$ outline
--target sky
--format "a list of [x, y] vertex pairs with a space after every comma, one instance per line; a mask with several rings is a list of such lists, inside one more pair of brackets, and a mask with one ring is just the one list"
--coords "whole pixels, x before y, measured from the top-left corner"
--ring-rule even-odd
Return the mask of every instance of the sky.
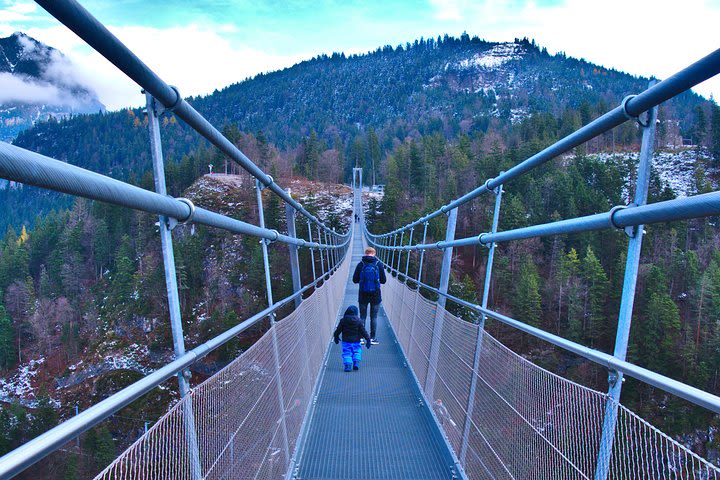
[[[183, 96], [204, 95], [259, 73], [283, 68], [325, 52], [363, 53], [381, 46], [404, 44], [415, 39], [467, 33], [488, 41], [504, 42], [528, 36], [551, 53], [564, 52], [568, 55], [636, 75], [665, 78], [720, 47], [720, 0], [404, 0], [79, 0], [82, 4], [167, 83], [177, 86]], [[19, 30], [63, 52], [77, 69], [75, 77], [84, 79], [110, 111], [144, 103], [139, 87], [35, 3], [27, 0], [0, 0], [0, 38]], [[693, 89], [704, 96], [720, 99], [720, 77], [716, 77]]]

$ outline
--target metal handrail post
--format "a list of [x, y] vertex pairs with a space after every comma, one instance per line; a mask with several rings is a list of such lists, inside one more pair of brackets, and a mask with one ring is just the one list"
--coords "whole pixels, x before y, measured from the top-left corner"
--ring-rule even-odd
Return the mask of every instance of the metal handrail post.
[[[409, 266], [411, 254], [411, 250], [408, 250], [407, 255], [405, 273], [405, 278], [404, 283], [407, 284], [408, 280], [408, 276]], [[414, 226], [410, 231], [408, 246], [412, 246], [412, 242], [414, 230]]]
[[[292, 278], [293, 290], [294, 293], [298, 292], [301, 288], [301, 281], [299, 267], [298, 250], [296, 245], [288, 244], [289, 249], [291, 273]], [[297, 239], [295, 223], [295, 209], [293, 209], [291, 205], [285, 204], [286, 216], [286, 222], [289, 236]], [[299, 296], [295, 298], [295, 308], [299, 307], [303, 297]]]
[[[423, 265], [424, 259], [425, 250], [421, 250], [419, 264], [418, 274], [417, 278], [418, 282], [421, 282], [422, 278]], [[425, 221], [424, 224], [423, 235], [423, 239], [421, 243], [423, 244], [426, 242], [427, 232], [429, 222]], [[419, 290], [419, 283], [418, 285], [418, 292]]]
[[[399, 297], [400, 297], [398, 311], [402, 311], [402, 300], [404, 297], [404, 289], [401, 284], [396, 290], [395, 295], [395, 299], [397, 303]], [[396, 276], [397, 281], [400, 282], [400, 278], [399, 267], [401, 262], [402, 250], [398, 250], [397, 269], [394, 264], [392, 267], [397, 271]], [[404, 230], [401, 235], [400, 241], [398, 246], [402, 246], [404, 239]]]
[[[437, 371], [437, 364], [439, 357], [442, 331], [444, 320], [444, 310], [446, 299], [442, 294], [436, 303], [436, 310], [428, 369], [426, 383], [426, 393], [431, 402], [433, 398], [435, 381]], [[453, 247], [444, 247], [439, 288], [440, 293], [448, 293]], [[455, 236], [458, 208], [450, 210], [446, 230], [446, 241], [452, 241]]]
[[[636, 288], [644, 229], [644, 224], [626, 228], [629, 239], [628, 249], [615, 344], [613, 356], [624, 361], [626, 357]], [[608, 377], [609, 389], [595, 475], [595, 480], [606, 480], [608, 476], [613, 445], [616, 429], [618, 409], [622, 388], [623, 376], [622, 372], [611, 370]], [[647, 113], [647, 124], [641, 124], [643, 131], [637, 177], [634, 203], [639, 206], [647, 203], [651, 165], [655, 135], [657, 115], [657, 107], [652, 107]], [[649, 87], [651, 87], [657, 82], [651, 79]]]
[[[174, 354], [177, 359], [186, 353], [183, 333], [175, 263], [171, 230], [177, 223], [175, 219], [171, 219], [164, 215], [160, 215], [158, 223], [163, 257], [165, 280], [168, 298], [168, 306], [173, 342]], [[157, 194], [167, 195], [159, 122], [155, 99], [145, 91], [148, 122], [155, 188]], [[191, 398], [183, 404], [184, 429], [187, 435], [190, 465], [193, 479], [198, 480], [202, 479], [202, 470], [192, 402]], [[189, 378], [191, 373], [186, 369], [178, 372], [177, 376], [181, 398], [187, 397], [190, 392]]]
[[[331, 250], [327, 247], [326, 248], [326, 254], [328, 265], [328, 271], [332, 271], [333, 267], [334, 267], [332, 259]], [[329, 244], [327, 232], [324, 232], [324, 243], [327, 245]]]
[[[283, 451], [287, 463], [290, 459], [289, 445], [286, 422], [284, 397], [280, 364], [279, 348], [275, 323], [275, 312], [273, 312], [267, 317], [269, 318], [273, 349], [273, 357], [278, 389], [278, 400], [281, 416], [280, 420], [281, 424], [283, 445]], [[271, 242], [265, 238], [260, 240], [262, 249], [268, 308], [272, 307], [274, 303], [272, 289], [268, 250], [267, 246]], [[262, 191], [265, 187], [259, 180], [256, 180], [256, 191], [258, 210], [259, 224], [261, 228], [265, 228], [265, 224], [262, 195]]]
[[[325, 264], [323, 252], [323, 248], [322, 247], [318, 249], [319, 251], [320, 258], [321, 272], [324, 277], [325, 273]], [[322, 236], [321, 229], [317, 226], [318, 243], [322, 243]]]
[[[314, 248], [310, 248], [311, 263], [312, 269], [313, 283], [317, 277], [316, 274], [316, 269], [314, 252]], [[308, 219], [307, 223], [308, 229], [308, 239], [311, 244], [312, 242], [312, 228], [311, 223]]]
[[[399, 271], [400, 267], [402, 254], [402, 250], [399, 250], [398, 253], [397, 267], [393, 266], [394, 267]], [[404, 236], [405, 232], [403, 231], [401, 234], [400, 241], [398, 245], [398, 246], [402, 246], [404, 243]]]
[[[465, 465], [469, 439], [470, 430], [472, 423], [472, 417], [479, 370], [480, 359], [484, 334], [484, 325], [487, 317], [485, 313], [482, 313], [478, 328], [470, 387], [460, 454], [460, 461], [461, 465]], [[482, 308], [487, 308], [488, 303], [494, 255], [496, 245], [493, 241], [489, 246], [482, 300]], [[503, 190], [503, 186], [501, 185], [494, 190], [496, 196], [492, 223], [491, 228], [491, 233], [495, 233], [498, 227], [500, 210]]]
[[398, 246], [397, 245], [397, 234], [393, 234], [393, 249], [391, 249], [391, 255], [389, 264], [391, 268], [390, 275], [392, 275], [392, 268], [394, 268], [395, 260], [395, 251], [394, 247]]
[[[413, 313], [411, 318], [410, 333], [410, 339], [408, 351], [408, 359], [412, 358], [412, 351], [415, 340], [413, 334], [415, 321], [417, 314], [417, 307], [419, 299], [421, 295], [420, 284], [423, 266], [424, 255], [425, 251], [421, 249], [417, 277], [417, 289], [413, 307]], [[427, 235], [428, 222], [424, 222], [423, 235], [422, 243], [425, 243]]]

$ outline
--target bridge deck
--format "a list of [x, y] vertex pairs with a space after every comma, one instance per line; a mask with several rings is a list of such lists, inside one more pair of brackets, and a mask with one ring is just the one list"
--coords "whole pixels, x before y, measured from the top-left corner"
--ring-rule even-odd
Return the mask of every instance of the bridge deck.
[[[453, 459], [429, 410], [425, 404], [385, 315], [382, 309], [378, 319], [377, 336], [380, 344], [364, 350], [360, 371], [343, 372], [339, 345], [332, 344], [322, 376], [306, 436], [301, 446], [297, 479], [453, 479]], [[356, 227], [352, 251], [352, 265], [346, 289], [342, 310], [357, 302], [358, 286], [352, 283], [351, 275], [363, 252], [361, 233]]]

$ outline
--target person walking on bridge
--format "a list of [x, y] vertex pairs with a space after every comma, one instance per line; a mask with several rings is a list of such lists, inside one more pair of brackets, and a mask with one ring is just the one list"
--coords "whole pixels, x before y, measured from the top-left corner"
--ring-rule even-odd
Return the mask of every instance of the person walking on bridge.
[[364, 326], [367, 316], [368, 304], [370, 307], [370, 335], [372, 344], [378, 344], [376, 337], [376, 328], [378, 311], [382, 300], [380, 285], [386, 283], [386, 278], [384, 266], [378, 259], [374, 248], [369, 247], [365, 249], [365, 254], [362, 259], [356, 267], [353, 276], [353, 282], [359, 285], [358, 301], [360, 313], [360, 317]]

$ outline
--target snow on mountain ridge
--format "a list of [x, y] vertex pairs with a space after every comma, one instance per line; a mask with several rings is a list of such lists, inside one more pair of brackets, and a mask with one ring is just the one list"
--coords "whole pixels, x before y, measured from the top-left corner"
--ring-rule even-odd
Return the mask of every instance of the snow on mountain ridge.
[[454, 65], [457, 69], [464, 70], [474, 68], [478, 68], [493, 69], [513, 60], [520, 60], [525, 52], [521, 44], [514, 43], [501, 43], [484, 52], [475, 54], [470, 58], [461, 60]]

